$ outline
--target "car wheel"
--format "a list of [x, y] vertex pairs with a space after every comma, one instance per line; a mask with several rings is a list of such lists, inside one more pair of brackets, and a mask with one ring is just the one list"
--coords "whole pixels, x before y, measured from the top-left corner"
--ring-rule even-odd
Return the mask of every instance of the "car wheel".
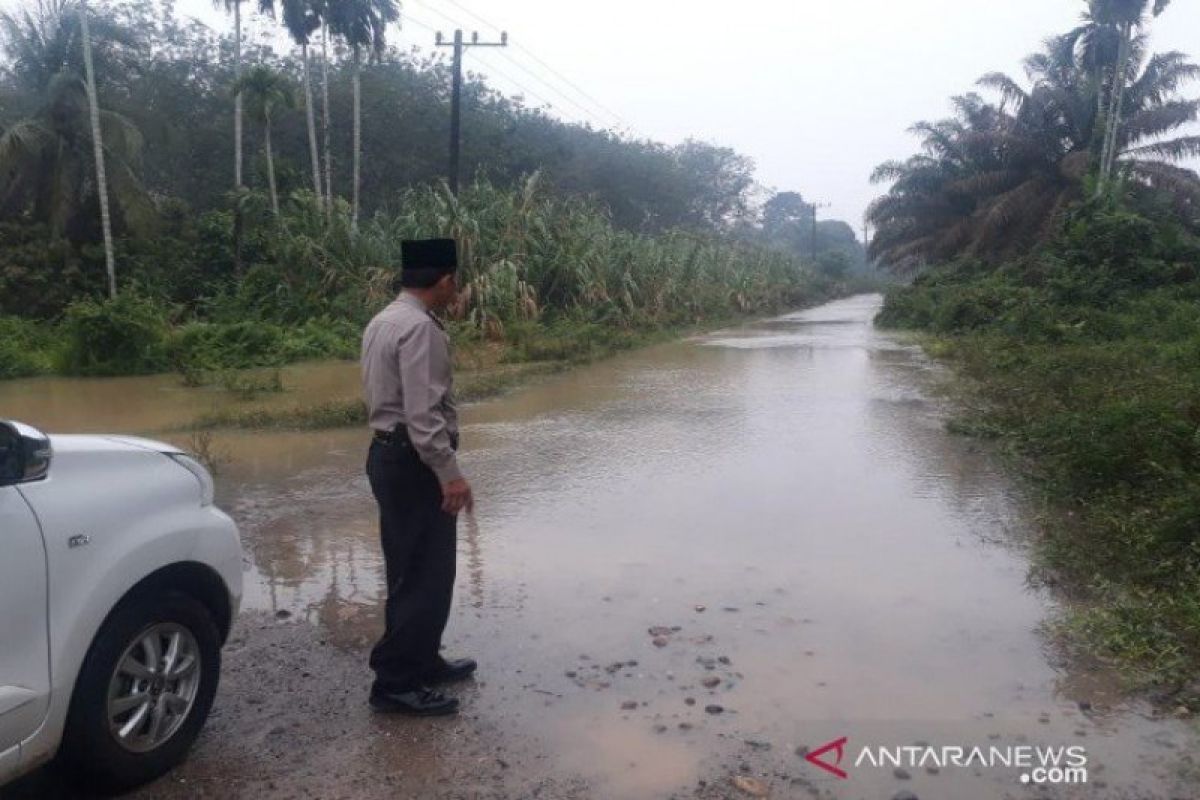
[[85, 659], [75, 686], [59, 757], [72, 776], [100, 789], [120, 790], [140, 785], [161, 776], [183, 759], [206, 720], [216, 692], [220, 668], [220, 644], [217, 630], [209, 611], [195, 599], [179, 592], [133, 595], [122, 602], [104, 623]]

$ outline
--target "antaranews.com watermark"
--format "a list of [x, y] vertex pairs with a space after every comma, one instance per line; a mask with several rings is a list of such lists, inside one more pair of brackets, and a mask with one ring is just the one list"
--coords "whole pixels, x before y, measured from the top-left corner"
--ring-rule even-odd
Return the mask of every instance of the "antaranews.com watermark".
[[982, 769], [1005, 769], [1017, 771], [1017, 780], [1024, 784], [1085, 784], [1088, 780], [1088, 760], [1086, 748], [1078, 745], [1062, 746], [1021, 745], [1005, 746], [933, 745], [861, 746], [852, 759], [846, 760], [851, 750], [848, 737], [839, 737], [804, 755], [810, 763], [840, 779], [850, 779], [850, 769], [930, 769], [943, 770], [961, 768]]

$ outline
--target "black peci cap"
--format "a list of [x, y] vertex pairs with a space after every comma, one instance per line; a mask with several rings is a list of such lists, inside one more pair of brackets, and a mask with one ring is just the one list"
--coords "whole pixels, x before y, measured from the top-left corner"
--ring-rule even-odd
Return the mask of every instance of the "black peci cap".
[[404, 270], [428, 270], [443, 273], [451, 273], [457, 270], [457, 248], [455, 239], [441, 239], [413, 240], [401, 241], [402, 266]]

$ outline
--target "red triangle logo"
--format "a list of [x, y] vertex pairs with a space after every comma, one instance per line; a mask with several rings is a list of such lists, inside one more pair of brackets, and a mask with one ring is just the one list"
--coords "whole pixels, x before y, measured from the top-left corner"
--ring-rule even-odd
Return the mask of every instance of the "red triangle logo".
[[[848, 773], [839, 767], [844, 755], [844, 750], [849, 737], [842, 737], [828, 743], [813, 751], [806, 754], [805, 759], [821, 769], [831, 773], [840, 779], [848, 779]], [[825, 754], [836, 750], [836, 760], [831, 763], [822, 758]]]

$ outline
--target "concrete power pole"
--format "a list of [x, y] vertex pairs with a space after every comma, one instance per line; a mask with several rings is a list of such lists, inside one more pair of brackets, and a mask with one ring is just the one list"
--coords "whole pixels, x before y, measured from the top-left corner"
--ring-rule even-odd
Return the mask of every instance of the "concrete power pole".
[[814, 202], [811, 206], [812, 210], [812, 228], [811, 257], [815, 266], [817, 256], [817, 224], [818, 210], [822, 208], [827, 208], [831, 205], [828, 203], [818, 203]]
[[459, 191], [460, 175], [461, 119], [462, 62], [464, 49], [468, 47], [506, 47], [508, 43], [508, 32], [502, 32], [500, 42], [480, 42], [478, 32], [473, 32], [471, 42], [464, 42], [462, 29], [456, 29], [452, 42], [444, 42], [442, 32], [436, 34], [436, 45], [440, 47], [446, 46], [453, 47], [453, 74], [451, 110], [448, 182], [451, 191], [456, 197]]
[[869, 218], [865, 213], [862, 220], [862, 231], [863, 239], [864, 261], [865, 265], [868, 272], [872, 271], [872, 266], [869, 254], [870, 237], [869, 236]]

